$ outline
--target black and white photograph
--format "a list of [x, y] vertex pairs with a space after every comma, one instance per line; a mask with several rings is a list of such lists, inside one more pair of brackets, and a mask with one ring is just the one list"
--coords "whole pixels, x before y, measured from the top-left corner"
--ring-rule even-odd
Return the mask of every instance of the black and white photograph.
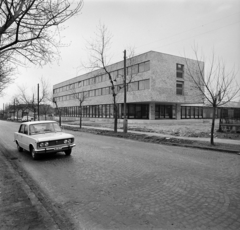
[[0, 230], [240, 230], [240, 0], [26, 0], [0, 0]]

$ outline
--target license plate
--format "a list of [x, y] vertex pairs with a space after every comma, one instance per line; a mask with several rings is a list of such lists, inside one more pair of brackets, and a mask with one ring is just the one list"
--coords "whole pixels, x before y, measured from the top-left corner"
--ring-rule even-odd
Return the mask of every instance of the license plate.
[[58, 148], [55, 148], [55, 150], [59, 150], [63, 148], [60, 147], [56, 147]]

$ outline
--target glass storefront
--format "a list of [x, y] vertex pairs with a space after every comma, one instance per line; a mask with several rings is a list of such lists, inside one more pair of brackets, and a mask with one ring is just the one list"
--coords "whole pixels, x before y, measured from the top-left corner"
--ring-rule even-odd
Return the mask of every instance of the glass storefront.
[[189, 106], [181, 106], [181, 119], [202, 119], [203, 117], [203, 107]]
[[[149, 119], [149, 105], [147, 104], [127, 104], [126, 113], [127, 118], [130, 119]], [[121, 117], [123, 120], [124, 116], [124, 104], [121, 104]]]
[[156, 104], [155, 107], [155, 119], [175, 119], [176, 117], [176, 110], [175, 105], [166, 105]]
[[[82, 117], [99, 118], [113, 118], [114, 116], [114, 108], [113, 104], [106, 104], [104, 105], [96, 105], [82, 106]], [[149, 117], [149, 105], [147, 104], [127, 104], [127, 109], [126, 114], [128, 119], [148, 119]], [[80, 107], [78, 106], [75, 106], [71, 107], [65, 107], [61, 108], [61, 110], [62, 116], [69, 117], [79, 117], [80, 115]], [[118, 116], [118, 117], [123, 119], [124, 117], [124, 104], [117, 104]]]

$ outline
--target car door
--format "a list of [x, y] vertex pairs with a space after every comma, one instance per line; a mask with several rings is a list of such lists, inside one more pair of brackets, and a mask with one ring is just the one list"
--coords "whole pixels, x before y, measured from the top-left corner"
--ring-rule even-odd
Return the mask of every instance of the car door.
[[22, 136], [22, 147], [27, 150], [29, 150], [29, 138], [28, 125], [24, 125], [24, 128]]
[[24, 148], [23, 141], [23, 137], [25, 134], [24, 135], [24, 130], [26, 125], [22, 124], [19, 129], [18, 133], [17, 134], [17, 138], [16, 138], [20, 147]]

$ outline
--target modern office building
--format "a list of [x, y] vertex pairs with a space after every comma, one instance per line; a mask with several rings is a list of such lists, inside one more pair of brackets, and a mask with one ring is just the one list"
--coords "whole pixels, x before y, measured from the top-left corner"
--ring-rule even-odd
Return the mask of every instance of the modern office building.
[[[127, 86], [127, 115], [128, 119], [181, 119], [181, 105], [203, 103], [203, 96], [200, 91], [196, 88], [193, 82], [186, 74], [186, 58], [161, 53], [153, 51], [139, 55], [127, 60], [127, 82], [131, 82]], [[99, 69], [68, 80], [57, 84], [53, 86], [53, 93], [54, 99], [61, 110], [61, 116], [71, 118], [78, 117], [80, 113], [78, 95], [87, 95], [82, 104], [82, 116], [92, 118], [113, 118], [113, 97], [111, 91], [111, 85], [108, 76], [103, 69]], [[120, 61], [107, 67], [110, 72], [117, 90], [117, 94], [116, 98], [118, 106], [118, 114], [120, 119], [123, 118], [123, 110], [124, 94], [123, 86], [124, 62]], [[205, 63], [187, 59], [190, 68], [194, 71], [196, 80], [199, 76], [197, 65], [203, 66]], [[195, 118], [202, 118], [203, 112], [201, 107], [195, 106], [192, 113]], [[187, 112], [183, 108], [182, 113]]]

